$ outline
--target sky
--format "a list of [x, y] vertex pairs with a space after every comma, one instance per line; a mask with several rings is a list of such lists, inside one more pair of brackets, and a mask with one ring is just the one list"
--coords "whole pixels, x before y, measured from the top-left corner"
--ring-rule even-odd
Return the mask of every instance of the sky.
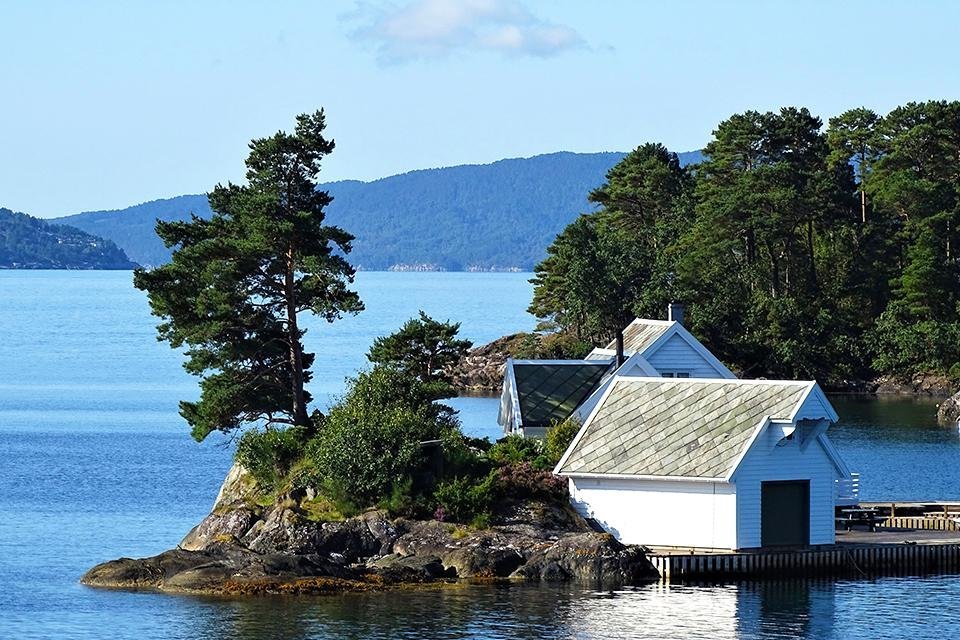
[[415, 169], [492, 161], [564, 150], [582, 152], [628, 150], [650, 140], [679, 152], [703, 147], [718, 122], [737, 112], [803, 105], [824, 119], [860, 105], [883, 113], [910, 100], [960, 99], [960, 1], [748, 1], [416, 0], [216, 1], [0, 0], [0, 206], [42, 217], [122, 207], [159, 198], [209, 191], [216, 183], [242, 180], [248, 140], [291, 128], [296, 114], [324, 107], [336, 150], [326, 159], [320, 180], [374, 179]]

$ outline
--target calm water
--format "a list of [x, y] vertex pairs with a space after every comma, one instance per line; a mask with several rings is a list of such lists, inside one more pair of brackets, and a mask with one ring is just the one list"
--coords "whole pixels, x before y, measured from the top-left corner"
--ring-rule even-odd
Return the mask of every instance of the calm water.
[[[176, 411], [177, 400], [195, 395], [195, 381], [181, 371], [178, 356], [154, 340], [153, 322], [142, 294], [131, 288], [129, 272], [4, 272], [0, 273], [0, 638], [716, 638], [939, 638], [955, 631], [960, 622], [960, 579], [951, 577], [847, 582], [814, 582], [716, 587], [647, 587], [612, 593], [596, 593], [575, 588], [511, 587], [465, 587], [425, 592], [349, 595], [309, 599], [222, 600], [89, 590], [76, 581], [91, 564], [113, 557], [155, 554], [175, 544], [207, 511], [231, 459], [230, 443], [215, 437], [200, 445], [191, 442]], [[312, 325], [307, 344], [319, 354], [313, 393], [324, 403], [342, 391], [344, 378], [360, 367], [372, 338], [392, 331], [421, 308], [435, 317], [463, 322], [463, 335], [479, 343], [534, 325], [525, 311], [531, 293], [526, 274], [362, 274], [357, 282], [368, 311], [331, 325]], [[834, 398], [843, 422], [830, 432], [851, 466], [862, 473], [864, 497], [877, 499], [960, 498], [960, 438], [955, 430], [935, 426], [932, 402]], [[496, 436], [496, 401], [462, 398], [455, 403], [470, 434]]]

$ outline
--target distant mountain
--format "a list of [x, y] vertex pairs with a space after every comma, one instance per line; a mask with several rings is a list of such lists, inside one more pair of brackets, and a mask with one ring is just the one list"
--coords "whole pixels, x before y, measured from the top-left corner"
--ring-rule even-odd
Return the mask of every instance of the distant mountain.
[[[547, 246], [562, 229], [580, 213], [592, 210], [586, 195], [604, 181], [606, 172], [626, 155], [616, 152], [584, 154], [562, 152], [521, 159], [508, 159], [488, 164], [419, 170], [370, 182], [342, 181], [320, 185], [335, 197], [328, 211], [328, 221], [346, 229], [357, 238], [349, 259], [359, 270], [408, 269], [431, 270], [529, 270], [544, 257]], [[119, 210], [81, 213], [57, 220], [115, 241], [133, 259], [145, 265], [156, 265], [168, 261], [170, 253], [154, 233], [155, 220], [183, 220], [192, 213], [207, 218], [211, 213], [205, 195], [189, 195], [154, 201]], [[680, 154], [683, 164], [701, 161], [700, 151]]]
[[137, 266], [126, 254], [111, 241], [91, 235], [71, 226], [54, 224], [0, 207], [0, 268], [7, 269], [131, 269]]

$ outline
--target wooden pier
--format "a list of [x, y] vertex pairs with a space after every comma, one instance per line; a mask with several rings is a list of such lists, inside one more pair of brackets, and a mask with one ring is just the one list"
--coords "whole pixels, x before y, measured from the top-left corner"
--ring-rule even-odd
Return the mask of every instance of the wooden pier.
[[838, 532], [838, 544], [801, 549], [707, 553], [655, 550], [648, 556], [664, 582], [730, 582], [748, 580], [796, 577], [825, 578], [859, 578], [892, 575], [911, 575], [960, 573], [960, 532], [930, 529], [920, 530], [884, 529], [874, 533], [864, 531]]

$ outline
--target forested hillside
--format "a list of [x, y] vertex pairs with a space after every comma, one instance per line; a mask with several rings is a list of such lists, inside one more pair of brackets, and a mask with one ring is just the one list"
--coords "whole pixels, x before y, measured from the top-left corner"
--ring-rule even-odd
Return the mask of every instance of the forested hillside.
[[112, 242], [86, 233], [70, 226], [54, 224], [0, 207], [0, 268], [33, 269], [131, 269], [137, 266]]
[[557, 238], [537, 270], [533, 313], [591, 343], [604, 343], [634, 315], [661, 317], [667, 301], [687, 302], [692, 329], [720, 358], [748, 376], [812, 379], [841, 384], [850, 379], [868, 380], [878, 376], [907, 377], [917, 373], [945, 374], [960, 381], [960, 264], [957, 259], [960, 223], [960, 101], [910, 103], [883, 115], [858, 107], [823, 122], [806, 109], [785, 108], [777, 112], [737, 114], [719, 124], [704, 151], [706, 158], [691, 173], [662, 144], [644, 144], [609, 172], [606, 183], [589, 197], [600, 209], [571, 223]]
[[[358, 268], [372, 271], [399, 267], [456, 270], [516, 269], [529, 270], [545, 256], [545, 249], [560, 230], [580, 213], [592, 209], [585, 196], [603, 181], [605, 173], [625, 156], [614, 152], [589, 154], [557, 153], [522, 159], [508, 159], [485, 165], [471, 165], [415, 171], [370, 182], [348, 181], [320, 184], [335, 197], [328, 210], [328, 220], [357, 237], [349, 260]], [[120, 210], [83, 213], [58, 220], [113, 240], [136, 261], [150, 266], [166, 262], [170, 254], [154, 233], [155, 220], [183, 220], [192, 212], [204, 218], [211, 214], [205, 195], [191, 195], [150, 202]], [[699, 161], [699, 152], [680, 155], [683, 162]]]

